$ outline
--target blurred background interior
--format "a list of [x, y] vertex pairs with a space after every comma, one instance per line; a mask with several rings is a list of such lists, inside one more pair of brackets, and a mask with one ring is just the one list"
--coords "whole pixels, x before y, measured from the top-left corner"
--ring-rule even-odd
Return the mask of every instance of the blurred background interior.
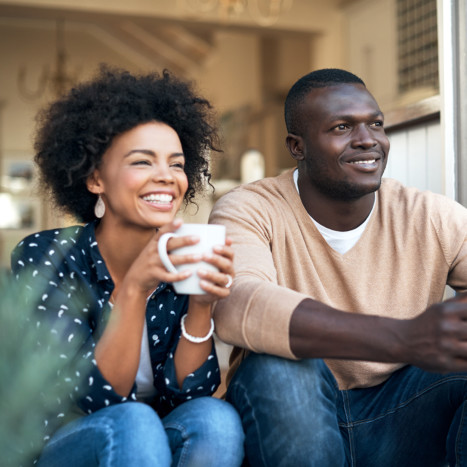
[[[224, 154], [212, 161], [213, 183], [217, 192], [199, 200], [200, 210], [187, 209], [182, 216], [192, 222], [205, 222], [215, 199], [238, 184], [277, 174], [294, 165], [285, 147], [284, 100], [289, 88], [301, 76], [315, 69], [327, 67], [344, 68], [362, 77], [385, 113], [391, 149], [386, 176], [394, 177], [409, 185], [445, 194], [467, 205], [467, 67], [466, 60], [467, 0], [76, 0], [0, 0], [0, 268], [8, 268], [11, 250], [21, 238], [34, 231], [63, 226], [75, 221], [57, 213], [37, 195], [32, 145], [35, 115], [40, 108], [80, 81], [91, 78], [102, 62], [137, 72], [168, 69], [181, 77], [194, 80], [198, 90], [210, 100], [217, 110]], [[219, 345], [221, 365], [227, 367], [229, 346]]]
[[229, 189], [243, 182], [277, 174], [294, 165], [284, 145], [283, 103], [288, 89], [301, 76], [314, 69], [326, 67], [343, 67], [362, 77], [386, 114], [386, 125], [392, 147], [386, 174], [410, 185], [443, 193], [467, 204], [467, 171], [466, 118], [466, 0], [131, 0], [0, 0], [0, 265], [8, 267], [10, 250], [22, 237], [33, 231], [60, 226], [73, 221], [59, 215], [36, 195], [32, 143], [35, 115], [39, 108], [80, 81], [91, 77], [101, 62], [139, 72], [168, 69], [179, 76], [195, 80], [199, 91], [211, 100], [217, 111], [223, 140], [224, 155], [212, 161], [216, 194], [202, 198], [199, 211], [188, 210], [183, 215], [193, 222], [205, 222], [213, 202]]

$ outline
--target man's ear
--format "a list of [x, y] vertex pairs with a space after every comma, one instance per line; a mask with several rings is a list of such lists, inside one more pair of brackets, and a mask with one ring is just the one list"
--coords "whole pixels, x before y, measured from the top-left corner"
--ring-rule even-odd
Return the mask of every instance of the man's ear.
[[303, 142], [302, 136], [295, 135], [289, 132], [286, 138], [286, 145], [291, 155], [295, 160], [300, 161], [304, 159]]
[[87, 178], [86, 183], [87, 188], [90, 192], [95, 194], [99, 194], [103, 193], [103, 185], [99, 175], [99, 172], [96, 168], [91, 175]]

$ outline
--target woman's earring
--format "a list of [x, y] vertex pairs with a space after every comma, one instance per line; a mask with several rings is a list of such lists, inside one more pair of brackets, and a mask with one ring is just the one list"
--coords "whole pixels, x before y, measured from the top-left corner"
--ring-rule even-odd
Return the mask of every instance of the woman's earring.
[[96, 218], [100, 218], [99, 219], [103, 217], [105, 213], [105, 205], [100, 194], [98, 195], [98, 199], [95, 205], [94, 210], [94, 211]]

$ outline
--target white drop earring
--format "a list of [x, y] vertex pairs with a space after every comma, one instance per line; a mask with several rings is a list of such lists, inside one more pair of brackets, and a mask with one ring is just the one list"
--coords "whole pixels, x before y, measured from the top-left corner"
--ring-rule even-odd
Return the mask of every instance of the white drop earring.
[[100, 194], [98, 195], [98, 199], [95, 205], [94, 209], [94, 213], [97, 219], [98, 217], [99, 219], [103, 217], [105, 213], [105, 205]]

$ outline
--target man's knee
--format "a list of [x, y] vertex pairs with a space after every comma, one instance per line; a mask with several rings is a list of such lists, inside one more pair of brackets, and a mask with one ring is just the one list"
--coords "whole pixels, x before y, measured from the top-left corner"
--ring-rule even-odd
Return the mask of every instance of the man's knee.
[[293, 405], [298, 403], [302, 404], [305, 398], [308, 398], [314, 394], [331, 393], [337, 394], [337, 383], [323, 360], [319, 359], [292, 360], [270, 355], [251, 353], [241, 364], [229, 386], [227, 398], [235, 397], [233, 393], [240, 391], [253, 395], [257, 393], [271, 401], [278, 400], [283, 404], [289, 402]]
[[268, 355], [250, 354], [241, 365], [229, 386], [227, 396], [240, 413], [246, 434], [246, 448], [249, 461], [254, 465], [329, 465], [338, 466], [343, 464], [343, 447], [337, 421], [335, 403], [338, 392], [337, 385], [325, 363], [321, 359], [295, 361]]
[[227, 393], [227, 398], [239, 412], [246, 432], [253, 427], [259, 428], [262, 432], [261, 436], [269, 436], [269, 430], [273, 427], [281, 426], [284, 434], [287, 433], [291, 439], [303, 436], [303, 432], [313, 431], [316, 440], [328, 431], [328, 426], [334, 432], [337, 428], [336, 400], [338, 393], [337, 385], [329, 370], [323, 361], [319, 359], [295, 361], [268, 355], [250, 354], [242, 364], [229, 386]]

